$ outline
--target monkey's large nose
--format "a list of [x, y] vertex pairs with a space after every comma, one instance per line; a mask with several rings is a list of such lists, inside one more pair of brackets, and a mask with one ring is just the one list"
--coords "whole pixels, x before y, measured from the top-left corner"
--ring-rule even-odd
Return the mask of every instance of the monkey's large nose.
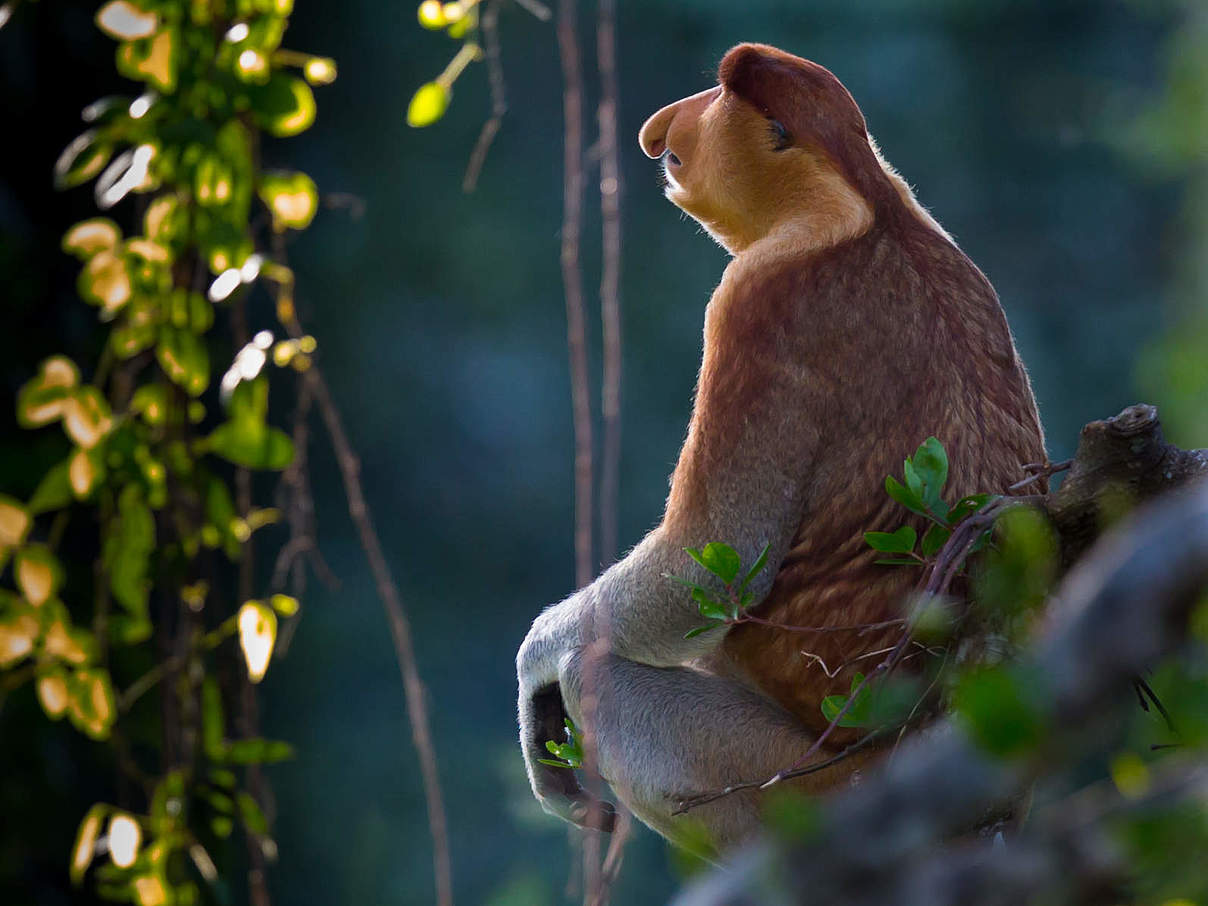
[[668, 138], [673, 121], [682, 114], [694, 121], [721, 92], [721, 86], [716, 86], [666, 106], [656, 112], [641, 126], [638, 139], [643, 152], [652, 159], [660, 158], [668, 149]]

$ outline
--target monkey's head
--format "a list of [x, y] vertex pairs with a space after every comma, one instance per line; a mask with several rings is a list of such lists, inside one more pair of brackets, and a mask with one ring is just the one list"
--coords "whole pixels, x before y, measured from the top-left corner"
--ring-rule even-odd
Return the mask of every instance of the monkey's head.
[[720, 63], [719, 85], [664, 107], [648, 119], [639, 133], [639, 144], [650, 158], [662, 158], [667, 181], [667, 198], [699, 221], [728, 250], [735, 254], [778, 229], [790, 227], [803, 231], [811, 245], [825, 246], [862, 233], [872, 224], [876, 210], [894, 194], [868, 135], [862, 113], [842, 83], [824, 67], [766, 45], [744, 44], [732, 48]]

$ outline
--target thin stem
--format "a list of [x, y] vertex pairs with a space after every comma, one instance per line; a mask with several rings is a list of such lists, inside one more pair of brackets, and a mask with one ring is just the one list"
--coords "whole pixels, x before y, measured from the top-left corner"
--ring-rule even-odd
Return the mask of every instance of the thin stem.
[[597, 111], [600, 161], [600, 199], [602, 223], [602, 264], [600, 288], [603, 357], [602, 384], [603, 453], [600, 493], [600, 561], [606, 566], [615, 560], [618, 549], [619, 464], [621, 449], [622, 328], [619, 293], [620, 285], [621, 249], [620, 171], [617, 136], [618, 98], [616, 55], [615, 0], [599, 0], [597, 27], [597, 57], [601, 95]]
[[388, 618], [402, 677], [413, 739], [419, 757], [432, 840], [437, 902], [440, 906], [453, 906], [451, 866], [446, 817], [437, 768], [437, 761], [424, 698], [424, 690], [417, 666], [409, 621], [381, 545], [360, 482], [360, 463], [346, 435], [338, 409], [327, 385], [316, 367], [312, 365], [306, 376], [313, 386], [315, 399], [335, 451], [346, 494], [350, 516], [357, 529]]
[[491, 146], [507, 112], [506, 87], [502, 68], [498, 27], [499, 0], [486, 0], [480, 24], [484, 48], [492, 106], [490, 117], [484, 122], [470, 157], [463, 180], [463, 191], [469, 193], [474, 191]]
[[557, 35], [563, 78], [564, 150], [563, 212], [560, 259], [567, 317], [567, 339], [571, 376], [575, 450], [575, 538], [576, 584], [581, 588], [589, 583], [594, 573], [592, 565], [592, 500], [593, 490], [592, 435], [585, 320], [580, 268], [580, 240], [582, 221], [583, 168], [582, 163], [582, 118], [583, 88], [577, 34], [575, 0], [560, 0]]

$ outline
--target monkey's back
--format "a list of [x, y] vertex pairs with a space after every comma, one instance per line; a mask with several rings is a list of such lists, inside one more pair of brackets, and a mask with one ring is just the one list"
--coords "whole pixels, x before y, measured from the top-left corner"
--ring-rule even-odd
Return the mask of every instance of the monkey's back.
[[919, 581], [919, 569], [874, 564], [883, 555], [870, 549], [862, 538], [865, 531], [890, 531], [909, 523], [922, 535], [926, 523], [891, 500], [883, 489], [886, 475], [901, 476], [902, 459], [932, 434], [944, 444], [951, 465], [944, 497], [950, 501], [975, 492], [1002, 493], [1022, 476], [1021, 464], [1044, 460], [1044, 442], [1034, 398], [996, 295], [984, 276], [951, 242], [910, 217], [823, 252], [779, 264], [763, 292], [791, 300], [788, 331], [813, 331], [818, 360], [809, 363], [811, 371], [834, 388], [824, 412], [800, 412], [825, 427], [817, 461], [802, 464], [808, 486], [807, 509], [769, 595], [752, 613], [773, 622], [818, 630], [802, 633], [749, 623], [731, 629], [722, 650], [733, 667], [818, 733], [828, 725], [819, 708], [825, 695], [848, 692], [853, 674], [872, 671], [900, 636], [900, 624], [871, 630], [858, 628], [903, 617], [903, 602]]

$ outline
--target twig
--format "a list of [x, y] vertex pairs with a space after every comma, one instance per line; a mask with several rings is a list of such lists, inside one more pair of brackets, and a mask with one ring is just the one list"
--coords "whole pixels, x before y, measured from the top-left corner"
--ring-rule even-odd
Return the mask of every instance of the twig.
[[603, 358], [602, 367], [602, 395], [603, 444], [600, 494], [600, 562], [606, 567], [616, 559], [618, 547], [619, 464], [621, 449], [622, 326], [619, 295], [621, 258], [620, 170], [617, 138], [618, 98], [616, 53], [615, 0], [600, 0], [598, 7], [597, 34], [597, 58], [601, 94], [597, 110], [600, 171], [600, 199], [602, 226], [602, 263], [600, 289]]
[[515, 0], [516, 4], [541, 21], [548, 21], [552, 14], [550, 8], [537, 0]]
[[507, 112], [506, 88], [501, 61], [498, 27], [499, 0], [487, 0], [480, 22], [492, 105], [490, 117], [484, 122], [469, 159], [462, 186], [464, 192], [469, 193], [475, 190], [483, 166], [495, 137]]
[[582, 114], [583, 88], [577, 38], [575, 0], [559, 0], [557, 36], [563, 76], [564, 152], [563, 214], [560, 258], [567, 316], [567, 338], [571, 375], [575, 449], [575, 536], [576, 584], [582, 588], [592, 579], [592, 500], [593, 490], [592, 435], [585, 322], [579, 256], [582, 219], [583, 170], [582, 161]]
[[[305, 377], [312, 383], [315, 399], [335, 451], [347, 498], [350, 517], [356, 526], [388, 618], [402, 677], [413, 739], [419, 758], [425, 793], [433, 848], [436, 893], [438, 906], [452, 906], [453, 900], [447, 822], [439, 780], [436, 756], [429, 725], [422, 682], [417, 667], [409, 622], [381, 546], [360, 482], [360, 463], [345, 433], [339, 411], [317, 366], [312, 365]], [[301, 335], [300, 326], [294, 320], [290, 329]]]
[[[889, 733], [897, 727], [882, 727], [872, 731], [830, 758], [807, 766], [788, 770], [777, 775], [782, 780], [790, 780], [816, 773], [843, 761], [875, 740]], [[690, 810], [744, 790], [763, 789], [768, 785], [768, 781], [762, 779], [735, 784], [724, 788], [681, 800], [673, 811], [672, 815], [684, 814]]]
[[1023, 471], [1035, 473], [1008, 487], [1008, 492], [1019, 490], [1041, 479], [1046, 479], [1059, 472], [1067, 470], [1073, 465], [1073, 458], [1056, 463], [1033, 463], [1023, 464]]

